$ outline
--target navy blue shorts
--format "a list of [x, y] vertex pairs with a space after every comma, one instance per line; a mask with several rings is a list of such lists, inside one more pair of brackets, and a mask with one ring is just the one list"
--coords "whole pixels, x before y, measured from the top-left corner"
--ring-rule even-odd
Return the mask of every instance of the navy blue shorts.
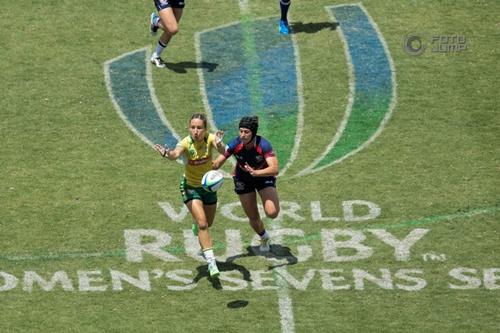
[[174, 8], [184, 8], [185, 4], [185, 0], [154, 0], [155, 7], [156, 7], [158, 11], [171, 7]]
[[236, 175], [233, 179], [235, 187], [234, 191], [238, 194], [244, 194], [254, 192], [255, 190], [259, 191], [267, 187], [276, 187], [276, 177], [273, 176], [269, 177], [263, 177], [241, 178], [237, 178]]

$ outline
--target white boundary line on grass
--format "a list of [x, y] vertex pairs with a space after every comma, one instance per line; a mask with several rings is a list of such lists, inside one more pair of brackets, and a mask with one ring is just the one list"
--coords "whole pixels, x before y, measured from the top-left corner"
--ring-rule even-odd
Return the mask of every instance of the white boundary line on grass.
[[297, 157], [302, 137], [304, 122], [304, 115], [305, 105], [303, 97], [303, 80], [301, 70], [301, 63], [298, 45], [295, 37], [292, 33], [291, 37], [292, 43], [294, 49], [294, 53], [296, 73], [296, 88], [298, 103], [297, 126], [295, 137], [294, 145], [291, 154], [287, 163], [279, 173], [280, 176], [284, 175], [287, 170], [292, 164]]
[[[286, 270], [286, 266], [279, 268], [273, 268], [273, 275], [277, 285], [277, 289], [279, 309], [280, 316], [281, 328], [283, 333], [295, 333], [295, 328], [293, 310], [293, 304], [290, 295], [288, 285], [286, 281], [279, 272], [279, 270]], [[279, 229], [280, 225], [278, 222], [272, 222], [271, 225], [271, 230]]]

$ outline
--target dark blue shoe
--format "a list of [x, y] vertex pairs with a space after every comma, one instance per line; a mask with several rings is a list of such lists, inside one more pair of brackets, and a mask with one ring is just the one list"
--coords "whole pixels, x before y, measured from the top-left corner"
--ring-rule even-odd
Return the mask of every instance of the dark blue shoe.
[[284, 20], [280, 20], [279, 25], [279, 32], [283, 35], [289, 35], [290, 31], [290, 28], [288, 22]]

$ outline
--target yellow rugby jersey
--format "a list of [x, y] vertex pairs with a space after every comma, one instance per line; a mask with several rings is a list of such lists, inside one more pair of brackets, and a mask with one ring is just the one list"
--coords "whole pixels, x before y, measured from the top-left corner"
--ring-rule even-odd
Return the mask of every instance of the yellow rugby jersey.
[[195, 142], [190, 136], [183, 138], [177, 145], [178, 147], [182, 147], [186, 158], [185, 175], [188, 185], [195, 187], [201, 187], [201, 181], [204, 174], [208, 171], [212, 169], [212, 149], [214, 148], [213, 143], [215, 139], [215, 134], [209, 133], [202, 142]]

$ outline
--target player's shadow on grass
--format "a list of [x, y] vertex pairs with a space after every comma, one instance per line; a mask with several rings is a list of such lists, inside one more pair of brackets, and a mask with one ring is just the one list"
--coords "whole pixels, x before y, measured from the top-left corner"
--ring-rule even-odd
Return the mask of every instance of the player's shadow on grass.
[[209, 70], [207, 71], [209, 72], [213, 72], [218, 66], [218, 64], [209, 62], [203, 61], [199, 63], [198, 62], [186, 61], [181, 61], [183, 62], [173, 63], [166, 62], [166, 67], [171, 70], [177, 73], [187, 73], [189, 68], [190, 69], [196, 69], [200, 68]]
[[247, 246], [247, 253], [241, 254], [227, 258], [227, 262], [231, 262], [239, 258], [258, 256], [262, 256], [267, 258], [276, 260], [276, 264], [268, 266], [269, 271], [274, 268], [288, 265], [292, 265], [297, 264], [298, 260], [291, 252], [290, 248], [283, 246], [279, 244], [271, 244], [270, 252], [265, 253], [261, 253], [258, 246]]
[[295, 22], [291, 23], [291, 29], [293, 34], [302, 33], [309, 33], [309, 34], [318, 32], [325, 29], [334, 30], [339, 26], [339, 23], [335, 22], [314, 22], [308, 23], [298, 22]]
[[[227, 262], [229, 261], [223, 262], [217, 261], [217, 266], [220, 272], [232, 271], [237, 270], [242, 274], [245, 281], [250, 282], [252, 281], [250, 271], [243, 266], [232, 262]], [[223, 288], [218, 278], [212, 278], [209, 276], [208, 267], [207, 265], [197, 266], [197, 274], [193, 280], [194, 283], [196, 283], [205, 277], [210, 281], [214, 289], [218, 289], [219, 290]]]
[[[296, 264], [298, 260], [291, 252], [290, 247], [285, 247], [279, 244], [272, 244], [270, 251], [264, 254], [260, 254], [259, 246], [247, 246], [247, 253], [240, 254], [227, 258], [225, 262], [217, 261], [217, 265], [220, 272], [232, 271], [237, 270], [242, 274], [245, 281], [250, 282], [252, 281], [250, 271], [242, 265], [234, 263], [234, 260], [239, 258], [261, 256], [272, 259], [276, 259], [276, 264], [268, 266], [268, 269], [271, 270], [277, 267]], [[208, 267], [207, 265], [197, 266], [197, 274], [193, 280], [195, 284], [203, 278], [207, 278], [211, 283], [214, 289], [223, 289], [219, 279], [214, 279], [209, 276]], [[285, 262], [280, 262], [282, 260]]]

